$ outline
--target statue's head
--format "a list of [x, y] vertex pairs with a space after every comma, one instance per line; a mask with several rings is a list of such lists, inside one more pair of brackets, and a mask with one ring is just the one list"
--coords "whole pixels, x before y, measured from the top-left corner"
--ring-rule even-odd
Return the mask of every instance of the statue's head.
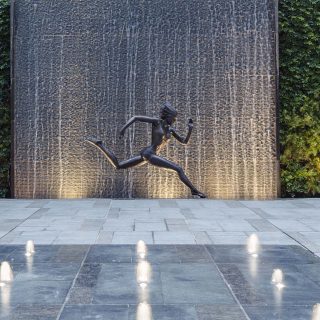
[[160, 111], [160, 118], [167, 121], [166, 122], [170, 125], [173, 124], [176, 120], [177, 114], [178, 114], [174, 107], [168, 102], [165, 102], [161, 108]]

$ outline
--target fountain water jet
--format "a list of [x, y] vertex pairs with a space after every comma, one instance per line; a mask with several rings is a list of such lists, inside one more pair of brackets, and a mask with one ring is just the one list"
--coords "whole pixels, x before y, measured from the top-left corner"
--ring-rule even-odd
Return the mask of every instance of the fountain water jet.
[[282, 270], [280, 269], [274, 269], [273, 272], [272, 277], [272, 281], [279, 290], [285, 287], [283, 283], [284, 276]]
[[148, 303], [150, 298], [150, 291], [148, 286], [142, 287], [139, 284], [137, 287], [137, 293], [138, 301], [140, 302], [144, 302]]
[[137, 266], [136, 277], [137, 278], [137, 282], [141, 288], [146, 288], [150, 282], [152, 270], [151, 269], [151, 265], [146, 261], [140, 261]]
[[320, 320], [320, 303], [318, 303], [313, 306], [312, 315], [312, 320]]
[[140, 259], [145, 259], [147, 255], [147, 247], [144, 241], [143, 240], [139, 240], [137, 243], [136, 247], [136, 251], [137, 255]]
[[0, 295], [1, 299], [0, 300], [1, 306], [0, 308], [3, 314], [9, 313], [10, 311], [11, 292], [11, 286], [9, 285], [5, 285], [0, 287]]
[[258, 257], [259, 246], [259, 239], [257, 235], [256, 234], [252, 234], [248, 237], [247, 242], [247, 250], [249, 254], [253, 257]]
[[139, 320], [152, 320], [152, 311], [151, 307], [148, 303], [144, 302], [141, 303], [140, 302], [137, 308], [137, 315], [136, 319]]
[[1, 263], [0, 270], [0, 282], [1, 286], [4, 286], [6, 282], [10, 282], [13, 281], [13, 273], [10, 264], [6, 261], [5, 261]]
[[34, 242], [33, 240], [28, 240], [26, 244], [26, 250], [25, 254], [28, 258], [29, 257], [35, 253]]

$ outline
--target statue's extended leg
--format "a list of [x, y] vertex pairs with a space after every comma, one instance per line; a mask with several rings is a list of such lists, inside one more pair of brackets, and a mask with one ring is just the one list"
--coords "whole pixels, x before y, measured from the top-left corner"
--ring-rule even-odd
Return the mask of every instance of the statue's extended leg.
[[85, 141], [93, 145], [102, 151], [106, 157], [113, 166], [113, 167], [118, 169], [119, 168], [119, 164], [117, 159], [113, 152], [105, 147], [103, 145], [101, 140], [93, 138], [89, 138]]
[[146, 162], [141, 156], [137, 156], [130, 159], [123, 161], [120, 162], [118, 168], [119, 169], [125, 169], [142, 165], [146, 163]]
[[172, 170], [178, 173], [180, 179], [186, 186], [190, 188], [192, 195], [196, 195], [202, 198], [206, 198], [206, 196], [202, 193], [197, 190], [193, 185], [186, 175], [181, 167], [173, 162], [156, 155], [151, 155], [148, 159], [149, 162], [154, 165], [160, 167]]
[[93, 145], [103, 152], [106, 157], [113, 166], [117, 169], [126, 169], [132, 167], [134, 167], [143, 164], [147, 162], [141, 157], [143, 156], [137, 156], [119, 163], [116, 157], [113, 152], [104, 146], [103, 145], [101, 140], [96, 139], [92, 138], [88, 138], [86, 141], [91, 144]]

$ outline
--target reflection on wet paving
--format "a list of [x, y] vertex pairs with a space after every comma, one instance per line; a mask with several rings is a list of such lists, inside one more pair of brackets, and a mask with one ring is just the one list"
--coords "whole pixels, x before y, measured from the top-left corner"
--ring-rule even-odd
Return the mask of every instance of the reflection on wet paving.
[[138, 302], [136, 314], [136, 320], [153, 320], [152, 313], [152, 308], [149, 302], [150, 298], [149, 293], [149, 286], [152, 281], [152, 268], [150, 264], [147, 260], [147, 246], [143, 240], [139, 240], [136, 247], [137, 260], [136, 271], [136, 275], [138, 298]]
[[[98, 245], [88, 246], [66, 245], [36, 245], [36, 252], [30, 256], [25, 255], [25, 246], [0, 246], [1, 261], [9, 261], [15, 278], [0, 288], [0, 319], [66, 319], [164, 320], [211, 320], [238, 319], [269, 320], [273, 319], [290, 320], [319, 319], [320, 281], [320, 259], [301, 247], [295, 246], [261, 246], [256, 256], [249, 252], [247, 246], [221, 245], [198, 246], [194, 245], [151, 245], [147, 247], [130, 245]], [[282, 289], [276, 284], [283, 284]]]
[[320, 320], [320, 304], [318, 303], [314, 305], [312, 312], [312, 320]]

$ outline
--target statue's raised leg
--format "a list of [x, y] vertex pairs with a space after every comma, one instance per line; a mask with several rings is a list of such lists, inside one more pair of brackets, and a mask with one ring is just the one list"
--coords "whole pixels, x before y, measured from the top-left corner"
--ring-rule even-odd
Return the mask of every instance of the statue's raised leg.
[[143, 164], [147, 162], [141, 157], [143, 156], [137, 156], [119, 163], [117, 158], [112, 151], [107, 148], [103, 145], [101, 140], [93, 138], [87, 138], [86, 141], [101, 150], [106, 157], [113, 166], [114, 168], [119, 169], [126, 169], [132, 167], [138, 166]]
[[118, 160], [112, 151], [108, 149], [104, 146], [103, 145], [101, 140], [94, 138], [87, 138], [85, 141], [93, 145], [103, 152], [106, 157], [109, 161], [113, 167], [117, 169], [119, 166]]

